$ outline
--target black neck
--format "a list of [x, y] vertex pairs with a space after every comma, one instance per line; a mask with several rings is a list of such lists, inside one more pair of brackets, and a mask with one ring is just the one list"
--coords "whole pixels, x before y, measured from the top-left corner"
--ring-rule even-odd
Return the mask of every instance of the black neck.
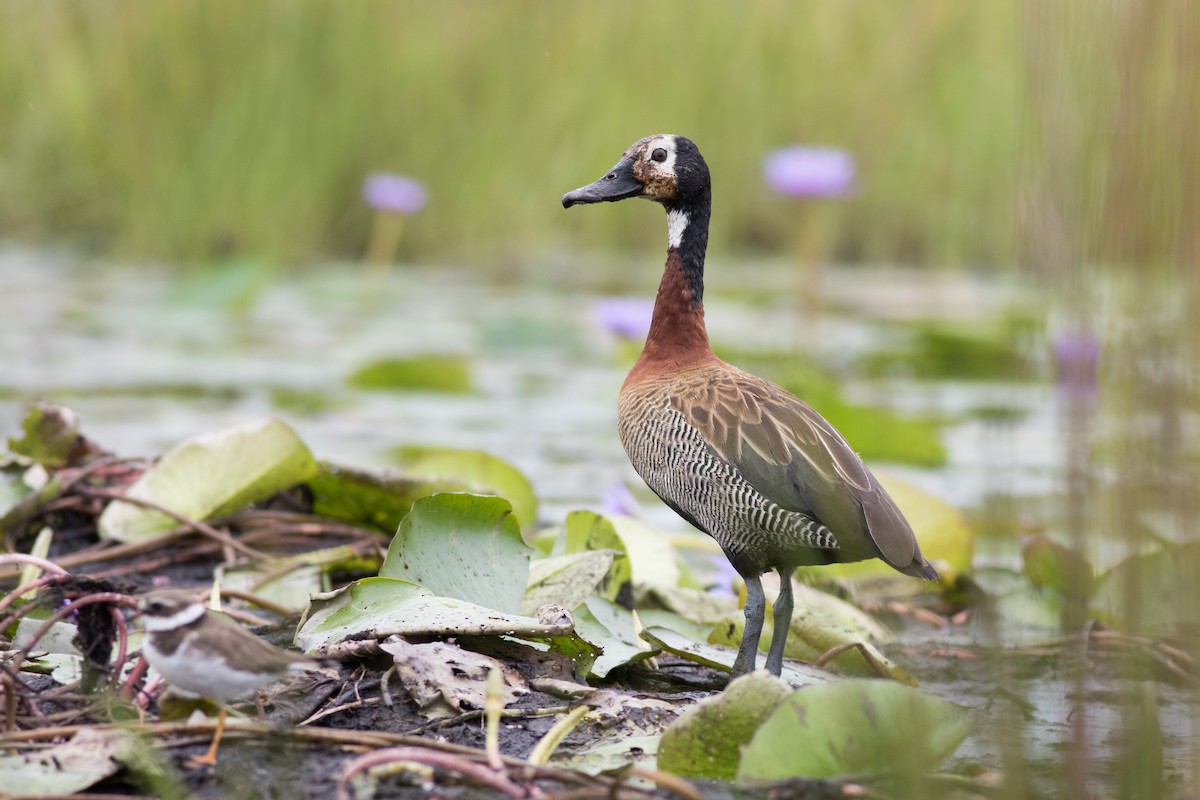
[[673, 212], [686, 215], [687, 222], [678, 246], [669, 246], [668, 255], [672, 252], [678, 253], [683, 266], [683, 272], [692, 294], [695, 307], [703, 307], [704, 267], [711, 212], [711, 186], [705, 185], [697, 195], [683, 202], [667, 206], [668, 214]]

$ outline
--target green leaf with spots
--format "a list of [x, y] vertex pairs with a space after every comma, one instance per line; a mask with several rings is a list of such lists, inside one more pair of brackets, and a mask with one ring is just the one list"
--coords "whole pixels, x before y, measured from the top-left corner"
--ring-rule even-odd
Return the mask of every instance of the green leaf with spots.
[[968, 735], [972, 726], [966, 709], [925, 692], [890, 681], [848, 680], [837, 683], [805, 687], [784, 700], [770, 717], [761, 725], [745, 749], [737, 773], [740, 783], [784, 780], [797, 777], [816, 778], [893, 774], [914, 780], [937, 767]]
[[418, 500], [400, 525], [390, 545], [379, 575], [418, 583], [439, 595], [467, 600], [502, 612], [515, 613], [520, 609], [528, 581], [531, 549], [523, 543], [518, 525], [508, 501], [496, 496], [459, 493], [440, 493]]

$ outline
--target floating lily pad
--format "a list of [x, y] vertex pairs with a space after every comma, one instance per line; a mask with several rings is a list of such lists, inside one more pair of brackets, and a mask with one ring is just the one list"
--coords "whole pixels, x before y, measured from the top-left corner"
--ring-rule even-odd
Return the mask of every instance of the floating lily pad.
[[467, 600], [504, 612], [516, 613], [520, 608], [528, 581], [531, 549], [523, 543], [510, 503], [501, 497], [460, 493], [442, 493], [418, 500], [400, 525], [378, 575], [416, 582], [439, 595]]
[[888, 774], [923, 773], [931, 771], [956, 749], [972, 728], [966, 709], [927, 693], [890, 681], [849, 680], [831, 684], [805, 687], [783, 700], [774, 713], [760, 726], [743, 753], [736, 775], [740, 782], [778, 781], [796, 777], [819, 778]]
[[445, 393], [469, 393], [472, 389], [469, 360], [463, 357], [448, 355], [419, 355], [408, 357], [382, 358], [366, 363], [351, 374], [347, 383], [354, 388], [373, 390], [422, 391]]
[[1093, 567], [1086, 558], [1071, 548], [1045, 535], [1037, 535], [1024, 541], [1021, 548], [1022, 572], [1035, 589], [1048, 588], [1068, 595], [1073, 589], [1083, 596], [1090, 594], [1093, 577]]
[[1200, 602], [1196, 576], [1200, 574], [1200, 541], [1182, 545], [1168, 547], [1156, 552], [1131, 556], [1103, 574], [1097, 581], [1092, 601], [1093, 610], [1106, 622], [1124, 630], [1147, 634], [1159, 634], [1190, 637], [1196, 635], [1197, 627], [1195, 610]]
[[873, 354], [863, 359], [866, 368], [874, 374], [895, 374], [902, 366], [904, 374], [923, 379], [950, 378], [961, 380], [999, 380], [1020, 381], [1029, 379], [1032, 372], [1029, 361], [1023, 349], [1023, 342], [1035, 328], [1028, 320], [1009, 318], [987, 325], [974, 320], [966, 324], [937, 321], [924, 323], [914, 327], [909, 344], [904, 348]]
[[[128, 489], [127, 496], [153, 502], [191, 519], [202, 520], [231, 513], [311, 478], [317, 474], [317, 464], [309, 450], [290, 427], [275, 418], [193, 438], [174, 447]], [[130, 503], [112, 501], [99, 518], [99, 530], [104, 537], [124, 542], [145, 541], [177, 527], [180, 523], [166, 514]]]
[[685, 777], [731, 781], [736, 777], [742, 750], [763, 723], [794, 690], [788, 683], [763, 671], [755, 671], [732, 681], [724, 692], [697, 703], [686, 710], [663, 734], [658, 753], [658, 765], [661, 770]]
[[537, 499], [532, 486], [524, 474], [508, 462], [484, 451], [435, 448], [422, 448], [418, 454], [404, 463], [403, 468], [406, 476], [432, 481], [455, 482], [463, 490], [483, 494], [495, 494], [508, 500], [512, 505], [514, 515], [523, 530], [531, 530], [537, 520]]

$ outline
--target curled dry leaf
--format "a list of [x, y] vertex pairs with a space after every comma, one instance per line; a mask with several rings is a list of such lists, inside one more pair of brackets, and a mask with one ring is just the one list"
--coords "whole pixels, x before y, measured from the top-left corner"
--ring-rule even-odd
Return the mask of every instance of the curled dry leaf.
[[393, 657], [397, 677], [426, 717], [436, 719], [454, 716], [468, 710], [483, 709], [486, 697], [488, 677], [493, 668], [499, 670], [503, 679], [500, 691], [506, 706], [530, 690], [516, 671], [495, 658], [479, 654], [446, 642], [411, 643], [399, 636], [392, 636], [380, 643], [380, 648]]

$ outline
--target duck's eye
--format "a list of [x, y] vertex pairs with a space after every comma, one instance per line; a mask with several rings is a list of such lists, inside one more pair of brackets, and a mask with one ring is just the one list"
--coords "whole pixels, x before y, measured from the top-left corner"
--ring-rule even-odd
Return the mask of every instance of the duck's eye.
[[651, 159], [656, 162], [663, 163], [667, 158], [667, 151], [663, 148], [655, 148], [651, 154]]

